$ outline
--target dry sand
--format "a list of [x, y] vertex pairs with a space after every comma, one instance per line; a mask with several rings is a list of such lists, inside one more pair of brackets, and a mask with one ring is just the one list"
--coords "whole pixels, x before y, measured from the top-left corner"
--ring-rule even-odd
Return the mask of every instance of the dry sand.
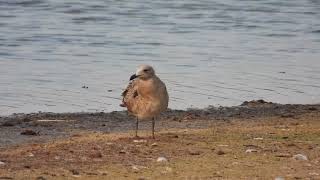
[[[170, 110], [162, 115], [156, 125], [157, 129], [155, 140], [151, 139], [150, 122], [141, 122], [141, 139], [133, 139], [134, 120], [127, 117], [126, 112], [98, 113], [76, 113], [56, 114], [52, 113], [18, 114], [0, 118], [0, 179], [273, 179], [281, 177], [285, 179], [320, 179], [320, 105], [285, 105], [269, 103], [262, 101], [245, 102], [242, 106], [228, 107], [210, 107], [206, 109], [181, 111]], [[167, 162], [157, 162], [158, 157], [163, 157]]]

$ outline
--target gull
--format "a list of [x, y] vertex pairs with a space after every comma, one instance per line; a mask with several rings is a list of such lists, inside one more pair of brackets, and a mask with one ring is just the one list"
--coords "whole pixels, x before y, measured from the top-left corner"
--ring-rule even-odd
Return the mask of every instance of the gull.
[[122, 94], [123, 100], [121, 106], [127, 108], [128, 112], [136, 117], [136, 123], [135, 136], [138, 137], [138, 126], [139, 120], [148, 120], [152, 119], [152, 137], [155, 138], [154, 134], [155, 120], [159, 114], [167, 109], [168, 105], [169, 98], [167, 90], [165, 85], [159, 78], [155, 73], [154, 69], [149, 65], [140, 65], [137, 69], [136, 73], [131, 76], [129, 84], [125, 90]]

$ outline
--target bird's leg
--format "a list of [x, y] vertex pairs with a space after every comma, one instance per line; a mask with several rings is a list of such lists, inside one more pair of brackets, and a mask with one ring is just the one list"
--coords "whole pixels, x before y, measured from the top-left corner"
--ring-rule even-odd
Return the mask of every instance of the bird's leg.
[[138, 120], [138, 116], [136, 119], [136, 123], [135, 136], [137, 139], [138, 135], [138, 125], [139, 121]]
[[155, 124], [155, 117], [153, 117], [152, 120], [152, 136], [154, 140], [155, 138], [154, 134]]

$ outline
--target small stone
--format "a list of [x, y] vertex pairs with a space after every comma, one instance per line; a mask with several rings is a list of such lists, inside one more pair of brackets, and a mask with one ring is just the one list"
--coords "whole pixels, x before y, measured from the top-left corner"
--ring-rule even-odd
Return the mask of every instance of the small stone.
[[226, 154], [224, 151], [220, 150], [218, 150], [217, 153], [217, 155], [222, 155]]
[[119, 153], [121, 154], [125, 154], [128, 153], [124, 150], [120, 150]]
[[74, 175], [80, 175], [80, 172], [78, 170], [74, 169], [70, 170], [70, 172]]
[[175, 135], [171, 137], [175, 138], [179, 138], [179, 136], [177, 135]]
[[60, 160], [60, 156], [55, 156], [54, 159], [56, 160]]
[[308, 163], [307, 163], [302, 166], [306, 167], [312, 167], [312, 164]]
[[310, 108], [307, 109], [311, 111], [316, 111], [318, 109], [314, 107], [310, 107]]
[[137, 173], [142, 169], [143, 169], [147, 168], [144, 166], [132, 165], [132, 167], [131, 167], [134, 172]]
[[108, 171], [98, 170], [98, 173], [104, 176], [108, 175]]
[[102, 158], [102, 156], [101, 152], [97, 152], [99, 151], [95, 152], [94, 152], [89, 155], [90, 158]]
[[35, 136], [39, 135], [39, 132], [36, 132], [32, 130], [28, 129], [26, 131], [25, 129], [22, 133], [21, 131], [21, 135], [31, 135]]
[[286, 180], [282, 177], [276, 177], [275, 180]]
[[219, 144], [221, 145], [217, 145], [220, 147], [228, 147], [230, 145]]
[[261, 137], [257, 137], [252, 139], [256, 140], [263, 140], [263, 138]]
[[157, 160], [157, 162], [168, 162], [168, 159], [164, 157], [158, 157]]
[[99, 174], [92, 172], [86, 172], [86, 175], [93, 176], [97, 176]]
[[134, 172], [138, 172], [140, 169], [135, 165], [133, 165], [132, 168]]
[[198, 150], [194, 150], [190, 149], [192, 150], [188, 150], [188, 153], [191, 155], [200, 155], [202, 152]]
[[29, 153], [28, 156], [29, 157], [34, 157], [34, 154], [33, 153]]
[[296, 160], [302, 160], [307, 161], [308, 159], [306, 155], [301, 154], [297, 154], [292, 157]]
[[147, 141], [148, 140], [141, 139], [139, 140], [133, 140], [134, 143], [146, 143]]
[[232, 162], [232, 165], [238, 165], [240, 163], [238, 162]]
[[274, 155], [277, 157], [288, 157], [286, 158], [293, 156], [291, 154], [285, 153], [281, 153]]
[[319, 176], [320, 174], [315, 172], [310, 172], [309, 175], [314, 176]]
[[257, 152], [257, 150], [255, 149], [248, 149], [244, 152], [246, 153], [250, 153]]
[[156, 143], [151, 144], [152, 147], [155, 147], [159, 145]]
[[0, 166], [5, 165], [5, 163], [1, 161], [0, 162]]
[[47, 179], [42, 176], [40, 176], [35, 179], [37, 180], [45, 180]]

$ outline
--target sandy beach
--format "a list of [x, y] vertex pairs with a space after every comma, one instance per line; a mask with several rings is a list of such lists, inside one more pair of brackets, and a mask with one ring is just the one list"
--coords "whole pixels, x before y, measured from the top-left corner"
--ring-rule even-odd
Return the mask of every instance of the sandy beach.
[[0, 119], [0, 179], [110, 179], [240, 179], [271, 179], [277, 178], [294, 179], [320, 179], [320, 134], [320, 105], [285, 105], [260, 101], [244, 102], [241, 106], [227, 107], [209, 107], [205, 109], [169, 110], [162, 115], [156, 124], [156, 139], [152, 139], [150, 129], [151, 122], [145, 121], [140, 124], [140, 139], [134, 139], [134, 121], [125, 111], [106, 113], [67, 113], [61, 114], [49, 113], [15, 114]]

